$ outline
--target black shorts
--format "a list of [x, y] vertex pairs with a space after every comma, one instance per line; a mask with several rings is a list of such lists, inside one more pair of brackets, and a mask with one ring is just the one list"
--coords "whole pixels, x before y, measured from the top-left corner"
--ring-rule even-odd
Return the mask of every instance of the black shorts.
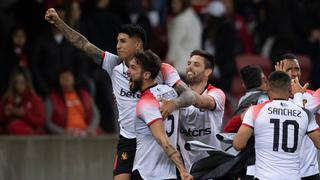
[[132, 172], [133, 165], [136, 149], [136, 139], [129, 139], [124, 137], [120, 135], [119, 141], [117, 147], [117, 153], [114, 162], [113, 174], [114, 176], [125, 173], [131, 174]]
[[[136, 171], [133, 171], [131, 178], [131, 180], [144, 180], [141, 176], [138, 170], [134, 170]], [[167, 180], [178, 180], [176, 179], [164, 179]]]
[[301, 180], [320, 180], [320, 178], [319, 174], [314, 174], [316, 175], [312, 175], [307, 177], [302, 177]]

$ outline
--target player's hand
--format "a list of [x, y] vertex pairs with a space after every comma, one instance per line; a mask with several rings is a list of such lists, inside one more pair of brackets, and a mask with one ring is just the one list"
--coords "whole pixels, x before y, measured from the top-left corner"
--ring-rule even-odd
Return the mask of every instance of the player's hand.
[[164, 120], [165, 119], [169, 116], [170, 112], [171, 113], [175, 110], [176, 106], [173, 101], [161, 100], [162, 105], [160, 109], [161, 114]]
[[307, 83], [302, 87], [300, 83], [298, 78], [296, 78], [292, 80], [291, 85], [291, 91], [292, 95], [293, 95], [300, 92], [300, 93], [304, 93], [307, 89], [309, 85], [309, 83]]
[[50, 8], [46, 11], [45, 18], [49, 23], [54, 24], [58, 21], [59, 17], [57, 13], [54, 8]]
[[184, 180], [193, 180], [193, 176], [190, 174], [186, 172], [179, 174], [181, 175], [181, 179]]
[[281, 62], [277, 62], [275, 66], [273, 67], [275, 67], [275, 71], [281, 71], [286, 72], [285, 68], [284, 70], [285, 65], [285, 61], [279, 61]]

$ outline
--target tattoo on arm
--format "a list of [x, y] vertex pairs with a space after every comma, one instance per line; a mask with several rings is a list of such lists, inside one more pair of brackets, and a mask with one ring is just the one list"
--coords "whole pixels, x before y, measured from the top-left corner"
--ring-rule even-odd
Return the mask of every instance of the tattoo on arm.
[[185, 168], [183, 162], [179, 153], [170, 143], [165, 143], [168, 144], [163, 147], [163, 148], [165, 152], [168, 156], [175, 164], [177, 168], [178, 168], [180, 172], [184, 170], [185, 170]]
[[176, 106], [176, 108], [186, 107], [191, 105], [195, 103], [196, 99], [195, 96], [190, 88], [189, 89], [185, 83], [181, 81], [174, 88], [179, 95], [179, 97], [173, 100], [173, 101]]
[[100, 65], [103, 57], [103, 51], [94, 45], [89, 42], [85, 37], [76, 31], [74, 30], [66, 24], [60, 19], [59, 19], [55, 25], [63, 34], [66, 39], [73, 45], [83, 51], [90, 57], [94, 60], [94, 62]]

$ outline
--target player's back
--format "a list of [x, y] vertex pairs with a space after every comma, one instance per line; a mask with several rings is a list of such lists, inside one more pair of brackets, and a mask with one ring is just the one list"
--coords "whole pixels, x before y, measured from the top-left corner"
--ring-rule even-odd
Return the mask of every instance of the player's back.
[[[149, 126], [156, 121], [160, 119], [162, 120], [161, 115], [159, 110], [160, 106], [160, 99], [170, 100], [176, 98], [177, 94], [174, 89], [166, 85], [158, 85], [153, 87], [152, 87], [142, 93], [141, 98], [137, 105], [137, 116], [135, 119], [135, 128], [137, 140], [137, 149], [134, 164], [133, 170], [138, 170], [144, 179], [172, 179], [176, 178], [176, 169], [174, 164], [169, 158], [158, 143], [157, 143], [150, 130]], [[163, 121], [164, 127], [172, 145], [176, 148], [177, 140], [177, 128], [179, 113], [179, 111], [175, 111], [169, 115], [167, 119]]]
[[256, 159], [256, 172], [255, 176], [261, 179], [300, 179], [299, 168], [299, 153], [301, 148], [302, 140], [306, 134], [309, 121], [308, 115], [306, 111], [291, 102], [284, 100], [272, 100], [259, 105], [255, 106], [250, 109], [253, 121], [255, 141]]

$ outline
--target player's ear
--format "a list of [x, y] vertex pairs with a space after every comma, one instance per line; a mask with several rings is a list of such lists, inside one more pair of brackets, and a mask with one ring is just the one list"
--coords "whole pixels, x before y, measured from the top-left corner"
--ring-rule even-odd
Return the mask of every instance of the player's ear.
[[209, 77], [212, 73], [213, 72], [211, 68], [206, 68], [205, 71], [205, 75]]
[[145, 72], [143, 73], [144, 79], [145, 80], [150, 79], [151, 75], [151, 73], [149, 72]]

